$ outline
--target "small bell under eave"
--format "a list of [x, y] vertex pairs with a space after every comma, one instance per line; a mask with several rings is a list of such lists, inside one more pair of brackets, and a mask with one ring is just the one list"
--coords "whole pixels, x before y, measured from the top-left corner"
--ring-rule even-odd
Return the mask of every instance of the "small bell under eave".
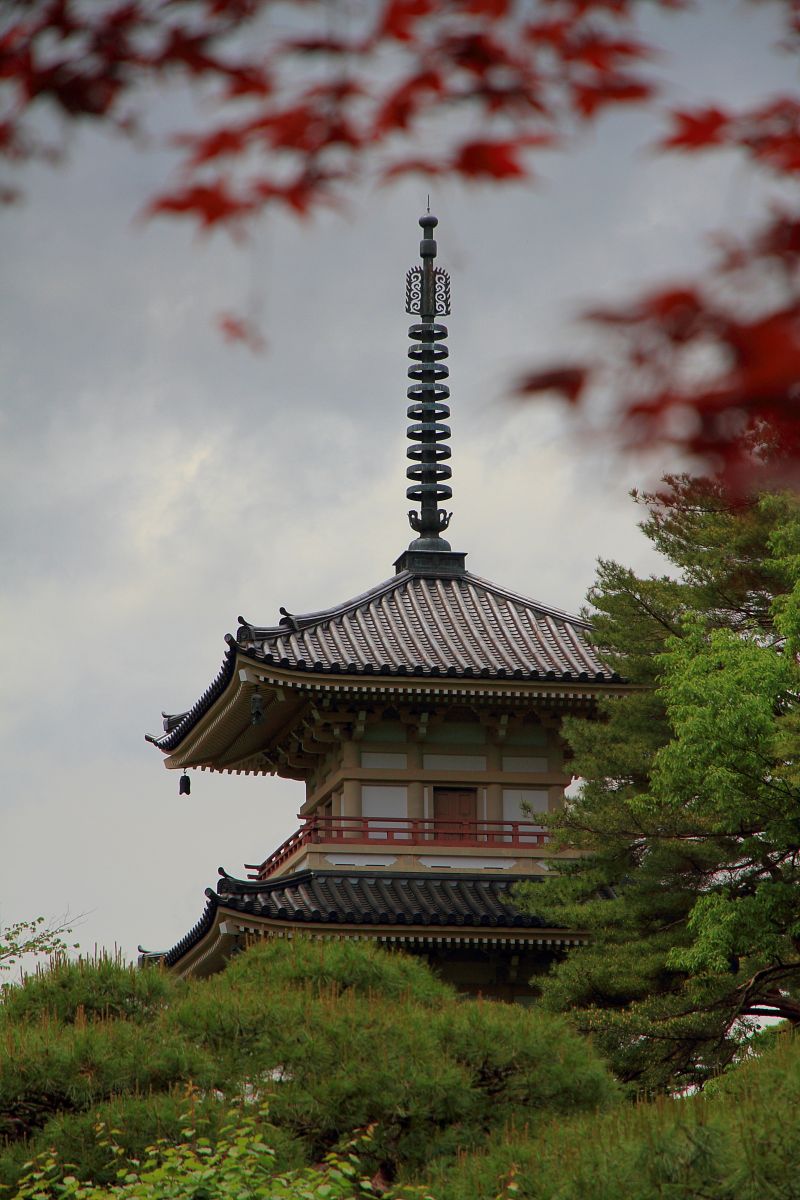
[[250, 696], [250, 703], [251, 725], [254, 726], [264, 723], [265, 719], [264, 699], [262, 695], [256, 691]]
[[191, 781], [187, 773], [185, 771], [180, 778], [179, 785], [179, 795], [189, 795], [191, 791]]

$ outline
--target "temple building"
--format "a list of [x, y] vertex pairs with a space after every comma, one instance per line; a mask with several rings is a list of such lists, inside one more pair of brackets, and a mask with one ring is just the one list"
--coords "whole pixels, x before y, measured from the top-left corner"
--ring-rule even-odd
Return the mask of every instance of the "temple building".
[[622, 693], [626, 685], [595, 656], [582, 621], [475, 576], [443, 537], [451, 515], [440, 506], [451, 498], [446, 330], [440, 319], [450, 312], [450, 276], [436, 264], [435, 216], [422, 216], [421, 262], [406, 275], [406, 310], [415, 320], [410, 329], [408, 486], [414, 540], [394, 563], [395, 574], [363, 594], [322, 611], [299, 615], [284, 611], [275, 625], [257, 626], [240, 618], [217, 677], [188, 711], [165, 717], [163, 734], [149, 739], [164, 753], [166, 767], [183, 772], [180, 790], [189, 792], [188, 769], [283, 776], [305, 783], [299, 830], [275, 850], [256, 846], [246, 879], [221, 874], [195, 927], [165, 953], [143, 952], [142, 961], [160, 961], [181, 975], [210, 975], [253, 938], [296, 935], [368, 939], [422, 956], [462, 991], [521, 1001], [532, 995], [529, 980], [580, 937], [515, 907], [511, 893], [515, 882], [541, 879], [548, 869], [548, 813], [559, 807], [570, 779], [558, 730], [564, 713], [593, 715], [598, 696]]

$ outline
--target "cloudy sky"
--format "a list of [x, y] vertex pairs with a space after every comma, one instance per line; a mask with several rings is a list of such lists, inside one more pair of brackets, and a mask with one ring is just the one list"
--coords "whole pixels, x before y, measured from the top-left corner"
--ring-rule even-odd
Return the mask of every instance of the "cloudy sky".
[[[143, 735], [161, 729], [160, 712], [188, 708], [213, 679], [239, 614], [256, 623], [276, 622], [280, 604], [297, 613], [333, 605], [384, 579], [411, 536], [405, 517], [406, 335], [404, 272], [416, 259], [425, 181], [353, 194], [349, 213], [301, 224], [271, 216], [243, 250], [224, 236], [205, 240], [169, 221], [144, 224], [135, 217], [163, 180], [164, 158], [92, 130], [69, 137], [67, 166], [26, 171], [27, 201], [0, 215], [1, 496], [0, 681], [0, 923], [38, 914], [82, 916], [76, 933], [84, 947], [167, 948], [198, 920], [218, 865], [241, 875], [243, 861], [259, 861], [295, 828], [303, 787], [291, 781], [194, 775], [192, 796], [178, 798], [178, 779]], [[702, 269], [708, 232], [748, 225], [764, 205], [764, 189], [737, 158], [684, 159], [655, 156], [644, 149], [660, 128], [650, 115], [614, 115], [564, 154], [543, 157], [536, 186], [479, 189], [437, 184], [431, 203], [439, 218], [440, 260], [451, 270], [454, 312], [450, 322], [454, 490], [450, 539], [474, 572], [548, 604], [578, 610], [600, 555], [657, 571], [626, 490], [653, 481], [653, 464], [621, 460], [605, 442], [581, 437], [555, 405], [516, 406], [503, 399], [517, 371], [584, 343], [574, 316], [588, 302], [625, 299], [636, 288]], [[780, 5], [708, 0], [691, 16], [649, 16], [649, 32], [666, 50], [659, 67], [677, 103], [768, 96], [796, 83], [796, 66], [774, 53]], [[215, 312], [249, 307], [260, 315], [268, 346], [261, 357], [225, 344], [212, 327]]]

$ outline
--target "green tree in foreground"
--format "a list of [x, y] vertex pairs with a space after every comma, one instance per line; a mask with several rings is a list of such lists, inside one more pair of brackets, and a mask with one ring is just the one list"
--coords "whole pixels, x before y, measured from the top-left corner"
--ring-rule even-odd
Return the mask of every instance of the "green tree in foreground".
[[591, 944], [570, 954], [543, 983], [544, 1006], [570, 1013], [580, 1030], [591, 1032], [621, 1078], [640, 1087], [673, 1089], [702, 1083], [736, 1057], [742, 1040], [765, 1015], [800, 1023], [800, 784], [797, 763], [800, 679], [796, 654], [800, 631], [800, 508], [796, 497], [773, 495], [734, 502], [709, 481], [668, 478], [665, 493], [640, 497], [649, 513], [641, 529], [677, 569], [676, 576], [642, 579], [614, 563], [603, 563], [590, 597], [596, 641], [604, 654], [638, 689], [624, 698], [602, 702], [599, 721], [568, 720], [565, 731], [583, 787], [554, 823], [558, 844], [581, 849], [584, 857], [558, 867], [558, 875], [534, 889], [528, 884], [524, 901], [560, 924], [591, 931]]
[[[380, 1195], [386, 1200], [725, 1200], [797, 1200], [799, 1193], [796, 1165], [800, 1155], [800, 1123], [790, 1118], [800, 1103], [800, 1044], [793, 1037], [772, 1035], [773, 1047], [713, 1082], [701, 1096], [611, 1107], [599, 1112], [569, 1111], [556, 1101], [550, 1111], [535, 1102], [518, 1109], [513, 1119], [494, 1125], [489, 1135], [456, 1155], [434, 1155], [393, 1183], [375, 1165], [379, 1129], [363, 1129], [318, 1160], [288, 1165], [273, 1112], [258, 1103], [242, 1103], [227, 1108], [219, 1097], [204, 1105], [195, 1088], [176, 1099], [177, 1120], [141, 1152], [130, 1152], [130, 1101], [119, 1101], [116, 1118], [87, 1120], [77, 1168], [69, 1145], [55, 1135], [44, 1150], [21, 1168], [19, 1185], [11, 1190], [10, 1200], [371, 1200]], [[92, 1156], [109, 1164], [106, 1183], [85, 1167]], [[556, 1073], [565, 1047], [554, 1038], [551, 1056]], [[372, 1099], [377, 1111], [383, 1105], [377, 1090]], [[583, 1051], [590, 1062], [592, 1049], [586, 1044]], [[480, 1012], [480, 1005], [462, 1006]]]
[[[454, 1161], [459, 1153], [494, 1139], [508, 1125], [541, 1124], [553, 1114], [596, 1110], [617, 1101], [618, 1087], [593, 1050], [559, 1017], [493, 1002], [466, 1004], [414, 958], [348, 942], [301, 941], [256, 944], [213, 979], [183, 982], [157, 970], [137, 972], [113, 962], [58, 964], [7, 993], [0, 1009], [0, 1182], [16, 1187], [32, 1157], [52, 1149], [78, 1181], [104, 1187], [118, 1184], [119, 1156], [140, 1160], [158, 1139], [181, 1146], [186, 1088], [196, 1097], [194, 1127], [202, 1120], [212, 1150], [247, 1113], [267, 1105], [270, 1122], [261, 1122], [263, 1140], [275, 1154], [275, 1173], [312, 1167], [360, 1131], [372, 1126], [371, 1142], [362, 1152], [366, 1176], [400, 1181], [437, 1159]], [[118, 1151], [95, 1139], [97, 1122], [112, 1130]]]
[[735, 1200], [798, 1200], [800, 1193], [797, 1164], [800, 1159], [800, 1122], [793, 1118], [800, 1103], [800, 1046], [795, 1038], [782, 1038], [775, 1049], [739, 1066], [710, 1086], [707, 1094], [689, 1098], [623, 1105], [597, 1116], [574, 1115], [528, 1133], [511, 1130], [490, 1145], [447, 1165], [434, 1163], [424, 1182], [437, 1200]]

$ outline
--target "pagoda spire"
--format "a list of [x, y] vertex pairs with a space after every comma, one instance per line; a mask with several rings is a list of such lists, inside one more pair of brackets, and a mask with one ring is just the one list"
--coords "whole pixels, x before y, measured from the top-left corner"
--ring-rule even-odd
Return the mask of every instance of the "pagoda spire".
[[409, 419], [407, 456], [410, 461], [406, 474], [411, 483], [406, 493], [408, 499], [420, 507], [408, 513], [409, 524], [417, 535], [396, 564], [397, 569], [430, 570], [434, 573], [454, 574], [464, 570], [464, 554], [452, 552], [450, 544], [441, 536], [450, 523], [451, 513], [439, 506], [452, 497], [449, 442], [451, 431], [445, 420], [450, 417], [448, 377], [450, 372], [444, 362], [449, 353], [445, 341], [449, 330], [436, 319], [450, 314], [450, 276], [444, 268], [435, 265], [438, 244], [432, 235], [439, 221], [429, 210], [418, 220], [424, 234], [420, 243], [421, 263], [408, 271], [406, 277], [406, 313], [419, 318], [409, 329], [410, 346], [408, 375], [412, 382], [407, 390]]
[[448, 349], [444, 342], [448, 332], [446, 326], [436, 322], [436, 317], [450, 314], [450, 282], [448, 273], [441, 267], [433, 266], [438, 246], [432, 234], [439, 221], [429, 211], [418, 220], [424, 234], [420, 244], [421, 265], [413, 268], [406, 275], [406, 313], [419, 316], [419, 321], [410, 327], [409, 336], [412, 342], [407, 354], [412, 361], [407, 374], [413, 382], [406, 392], [410, 403], [406, 414], [413, 422], [406, 431], [410, 442], [406, 456], [412, 461], [406, 473], [412, 484], [407, 490], [407, 498], [420, 505], [420, 512], [413, 510], [408, 514], [411, 527], [419, 535], [413, 546], [418, 549], [449, 550], [451, 546], [439, 536], [448, 526], [451, 514], [437, 506], [452, 497], [452, 489], [445, 481], [450, 479], [452, 472], [446, 461], [450, 458], [450, 427], [442, 422], [450, 416], [448, 386], [443, 382], [450, 374], [443, 360], [448, 357]]

